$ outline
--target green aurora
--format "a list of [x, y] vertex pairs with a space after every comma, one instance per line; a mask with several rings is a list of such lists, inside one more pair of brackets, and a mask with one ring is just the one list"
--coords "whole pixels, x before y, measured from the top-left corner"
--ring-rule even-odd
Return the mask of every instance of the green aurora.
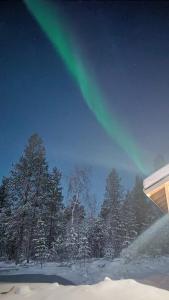
[[141, 159], [141, 154], [139, 149], [133, 139], [131, 135], [125, 130], [116, 117], [109, 113], [109, 112], [101, 92], [98, 86], [93, 78], [91, 78], [90, 73], [85, 66], [84, 60], [80, 56], [74, 41], [70, 33], [63, 24], [63, 21], [61, 22], [57, 7], [52, 5], [49, 1], [39, 0], [23, 0], [27, 7], [49, 39], [55, 49], [62, 59], [69, 72], [72, 76], [78, 85], [80, 90], [87, 105], [92, 112], [99, 123], [104, 129], [109, 136], [125, 151], [137, 167], [142, 174], [147, 174], [147, 171]]

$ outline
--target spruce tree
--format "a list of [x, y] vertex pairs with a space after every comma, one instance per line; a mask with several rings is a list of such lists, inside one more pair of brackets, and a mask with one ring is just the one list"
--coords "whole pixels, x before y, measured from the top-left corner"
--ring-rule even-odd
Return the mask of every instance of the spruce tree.
[[123, 202], [121, 213], [124, 224], [123, 237], [123, 248], [127, 247], [137, 236], [138, 235], [136, 221], [136, 214], [135, 209], [133, 203], [133, 196], [131, 192], [129, 191], [128, 191], [125, 196], [124, 203]]
[[107, 252], [109, 247], [109, 252], [111, 252], [111, 256], [114, 257], [118, 256], [120, 252], [122, 247], [123, 227], [123, 223], [121, 219], [120, 212], [121, 208], [122, 194], [121, 180], [118, 174], [115, 169], [112, 169], [112, 170], [108, 176], [106, 181], [106, 185], [105, 196], [103, 204], [101, 208], [101, 217], [102, 217], [104, 221], [105, 235], [105, 251]]
[[47, 197], [48, 167], [46, 162], [45, 153], [45, 149], [41, 138], [37, 134], [33, 134], [30, 138], [22, 156], [17, 164], [13, 168], [10, 175], [8, 183], [8, 199], [10, 203], [12, 212], [11, 217], [8, 223], [8, 235], [12, 237], [13, 241], [13, 246], [15, 250], [15, 257], [16, 263], [20, 261], [20, 257], [26, 258], [28, 263], [33, 252], [32, 245], [32, 241], [34, 237], [34, 229], [37, 225], [37, 221], [42, 212], [44, 208], [45, 202], [45, 198]]
[[52, 172], [49, 174], [48, 181], [48, 194], [45, 203], [44, 217], [46, 221], [47, 227], [47, 240], [48, 248], [50, 249], [54, 247], [54, 245], [58, 244], [59, 240], [61, 241], [63, 239], [64, 231], [64, 217], [63, 213], [64, 213], [63, 209], [64, 209], [62, 192], [61, 183], [61, 175], [60, 171], [56, 168], [54, 168]]
[[73, 261], [77, 260], [78, 254], [78, 249], [79, 235], [76, 231], [74, 227], [75, 226], [70, 225], [69, 229], [68, 227], [67, 229], [65, 241], [66, 256], [71, 262], [75, 262]]
[[40, 263], [42, 269], [42, 266], [46, 260], [48, 256], [47, 246], [46, 243], [45, 224], [41, 217], [39, 217], [38, 221], [37, 219], [37, 224], [35, 229], [34, 230], [34, 237], [33, 241], [34, 251], [34, 257], [36, 262]]
[[103, 257], [105, 245], [105, 236], [104, 231], [105, 229], [103, 219], [99, 217], [98, 217], [89, 225], [88, 236], [89, 243], [91, 250], [91, 256], [97, 258]]
[[86, 260], [91, 256], [91, 248], [89, 243], [88, 234], [88, 229], [87, 222], [83, 222], [83, 225], [82, 223], [81, 227], [78, 245], [78, 254], [77, 256], [83, 263], [85, 267]]
[[3, 178], [2, 181], [2, 183], [0, 187], [0, 257], [5, 256], [7, 255], [9, 258], [9, 253], [7, 253], [7, 246], [8, 248], [7, 242], [6, 229], [6, 225], [8, 221], [8, 219], [11, 213], [10, 208], [8, 201], [7, 194], [7, 188], [8, 180], [7, 178]]
[[143, 191], [143, 179], [142, 177], [137, 175], [135, 179], [135, 183], [133, 188], [131, 192], [131, 204], [133, 208], [135, 217], [135, 231], [137, 232], [137, 236], [147, 228], [149, 224], [148, 215], [148, 210], [149, 206], [148, 203], [149, 201]]

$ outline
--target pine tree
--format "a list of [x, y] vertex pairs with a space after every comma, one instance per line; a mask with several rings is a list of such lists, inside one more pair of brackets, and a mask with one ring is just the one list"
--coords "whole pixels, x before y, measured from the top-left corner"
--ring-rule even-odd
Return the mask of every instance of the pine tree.
[[8, 206], [7, 193], [7, 188], [8, 180], [7, 178], [3, 178], [2, 181], [2, 183], [0, 187], [0, 221], [1, 219], [0, 226], [0, 257], [3, 256], [8, 255], [7, 250], [6, 230], [6, 224], [11, 213], [10, 208], [9, 204]]
[[122, 216], [124, 223], [124, 228], [123, 232], [124, 234], [124, 238], [123, 247], [127, 247], [133, 240], [137, 238], [137, 236], [147, 228], [154, 222], [162, 215], [160, 211], [145, 195], [143, 191], [143, 181], [142, 177], [136, 175], [135, 182], [133, 189], [127, 193], [122, 208]]
[[122, 196], [122, 189], [120, 179], [115, 169], [113, 169], [108, 176], [106, 181], [106, 185], [105, 198], [103, 204], [101, 208], [101, 217], [102, 217], [104, 221], [105, 233], [105, 240], [106, 238], [105, 246], [105, 250], [109, 248], [112, 249], [111, 252], [113, 257], [114, 257], [118, 256], [122, 248], [123, 227], [123, 223], [121, 219], [120, 215]]
[[30, 138], [22, 156], [17, 164], [13, 168], [10, 175], [8, 182], [8, 201], [10, 202], [12, 214], [10, 219], [8, 223], [8, 234], [11, 238], [15, 252], [14, 256], [15, 256], [16, 263], [20, 261], [20, 257], [25, 257], [28, 262], [32, 254], [32, 244], [34, 228], [36, 227], [39, 216], [44, 208], [45, 203], [45, 199], [47, 195], [48, 169], [45, 157], [45, 149], [42, 140], [37, 134], [33, 134]]
[[4, 177], [2, 180], [2, 183], [0, 187], [0, 213], [1, 213], [3, 209], [7, 207], [7, 185], [8, 179]]
[[66, 238], [65, 232], [64, 235], [60, 235], [54, 239], [54, 241], [52, 243], [50, 248], [48, 249], [49, 253], [49, 259], [52, 261], [61, 261], [67, 259]]
[[48, 247], [49, 249], [55, 245], [58, 244], [58, 241], [63, 239], [64, 232], [64, 228], [63, 209], [64, 208], [61, 184], [61, 173], [56, 169], [58, 168], [54, 168], [51, 174], [49, 174], [48, 183], [48, 197], [46, 198], [44, 214], [45, 214], [45, 218], [47, 226], [47, 241]]
[[138, 235], [136, 225], [136, 218], [135, 209], [134, 209], [132, 193], [128, 191], [126, 194], [124, 202], [122, 206], [121, 215], [122, 213], [122, 218], [124, 223], [124, 227], [123, 234], [124, 234], [123, 241], [123, 248], [127, 247], [137, 236]]
[[65, 241], [66, 255], [69, 260], [73, 262], [77, 259], [78, 255], [78, 248], [79, 236], [75, 229], [73, 225], [69, 225], [71, 226], [67, 229], [67, 233]]
[[80, 235], [78, 245], [79, 243], [78, 248], [78, 253], [77, 257], [81, 260], [83, 261], [84, 267], [85, 265], [87, 257], [88, 259], [91, 255], [91, 249], [89, 244], [88, 233], [87, 223], [85, 221], [81, 226]]
[[147, 217], [148, 207], [148, 200], [143, 191], [143, 181], [142, 177], [138, 176], [136, 176], [134, 186], [131, 192], [131, 200], [134, 212], [135, 218], [135, 223], [136, 221], [135, 228], [136, 233], [137, 231], [137, 235], [138, 235], [142, 232], [148, 227], [149, 223], [149, 221]]
[[89, 243], [91, 250], [91, 256], [97, 258], [103, 257], [104, 250], [105, 246], [105, 238], [104, 229], [105, 231], [103, 219], [98, 217], [94, 220], [93, 221], [89, 226], [88, 237]]
[[37, 225], [35, 229], [34, 230], [34, 240], [33, 238], [34, 254], [35, 260], [39, 263], [40, 263], [42, 269], [42, 266], [46, 260], [48, 256], [47, 253], [46, 239], [45, 228], [45, 224], [44, 222], [40, 217], [37, 222]]

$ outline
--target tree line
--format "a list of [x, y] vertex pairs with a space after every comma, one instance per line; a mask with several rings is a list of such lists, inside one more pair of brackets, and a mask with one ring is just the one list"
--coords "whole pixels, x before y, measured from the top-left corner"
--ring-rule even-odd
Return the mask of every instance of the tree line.
[[129, 191], [125, 192], [121, 184], [121, 180], [116, 169], [112, 169], [106, 180], [105, 193], [103, 201], [99, 210], [96, 210], [96, 202], [94, 197], [90, 192], [90, 181], [89, 170], [85, 168], [76, 167], [69, 179], [68, 186], [68, 200], [63, 198], [63, 194], [61, 181], [62, 175], [56, 166], [50, 172], [46, 159], [45, 148], [42, 140], [36, 133], [30, 137], [23, 153], [19, 160], [12, 168], [8, 177], [4, 177], [0, 189], [0, 255], [1, 259], [13, 260], [17, 263], [33, 260], [42, 264], [45, 261], [60, 261], [67, 260], [72, 261], [81, 260], [85, 262], [86, 259], [92, 257], [99, 258], [104, 257], [113, 258], [118, 257], [122, 249], [128, 246], [134, 239], [160, 216], [160, 211], [156, 208], [152, 202], [147, 199], [142, 190], [142, 177], [136, 176], [133, 188]]

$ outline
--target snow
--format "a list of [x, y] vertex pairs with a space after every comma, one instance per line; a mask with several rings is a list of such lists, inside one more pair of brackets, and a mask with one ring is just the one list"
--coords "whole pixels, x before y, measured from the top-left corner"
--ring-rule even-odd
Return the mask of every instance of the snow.
[[31, 289], [29, 285], [20, 285], [22, 286], [17, 286], [15, 289], [15, 294], [23, 296], [27, 295], [32, 293]]
[[10, 291], [9, 292], [0, 296], [0, 299], [8, 300], [13, 299], [22, 300], [26, 299], [35, 300], [52, 300], [57, 299], [62, 300], [83, 300], [90, 299], [94, 300], [98, 299], [110, 300], [108, 299], [117, 300], [136, 300], [134, 299], [141, 300], [145, 299], [145, 295], [147, 300], [169, 299], [169, 276], [169, 256], [149, 257], [144, 257], [143, 256], [128, 261], [124, 258], [117, 259], [113, 261], [102, 259], [90, 259], [85, 266], [81, 263], [68, 264], [60, 263], [47, 263], [41, 268], [40, 266], [33, 263], [29, 264], [24, 264], [16, 266], [5, 262], [0, 262], [0, 275], [35, 274], [44, 274], [57, 275], [67, 279], [78, 285], [79, 286], [63, 286], [56, 283], [46, 284], [36, 283], [13, 283], [9, 284], [5, 283], [0, 283], [0, 292]]
[[57, 275], [71, 281], [75, 284], [94, 284], [104, 280], [105, 277], [109, 277], [113, 280], [126, 279], [135, 279], [137, 280], [148, 279], [153, 276], [160, 276], [169, 278], [169, 256], [149, 257], [143, 256], [130, 260], [123, 258], [117, 259], [113, 261], [104, 259], [91, 259], [87, 261], [85, 266], [81, 263], [68, 264], [60, 263], [46, 263], [41, 269], [40, 265], [33, 264], [26, 265], [28, 264], [15, 266], [14, 264], [8, 264], [4, 262], [0, 262], [0, 275], [34, 274]]
[[[46, 285], [42, 284], [38, 286], [28, 285], [23, 285], [21, 284], [16, 286], [6, 294], [0, 296], [3, 300], [16, 300], [14, 299], [21, 300], [27, 299], [34, 300], [53, 300], [57, 299], [62, 300], [99, 300], [114, 300], [141, 300], [145, 299], [152, 300], [164, 300], [169, 299], [169, 292], [165, 290], [142, 284], [130, 279], [124, 280], [114, 281], [106, 277], [105, 280], [99, 283], [94, 285], [66, 286], [61, 286], [54, 284], [50, 284]], [[5, 286], [3, 286], [3, 291], [5, 288]], [[7, 291], [7, 285], [6, 289]]]
[[146, 189], [155, 183], [168, 175], [169, 175], [169, 164], [167, 164], [167, 165], [161, 168], [157, 171], [152, 174], [145, 179], [144, 179], [143, 183], [144, 189]]

